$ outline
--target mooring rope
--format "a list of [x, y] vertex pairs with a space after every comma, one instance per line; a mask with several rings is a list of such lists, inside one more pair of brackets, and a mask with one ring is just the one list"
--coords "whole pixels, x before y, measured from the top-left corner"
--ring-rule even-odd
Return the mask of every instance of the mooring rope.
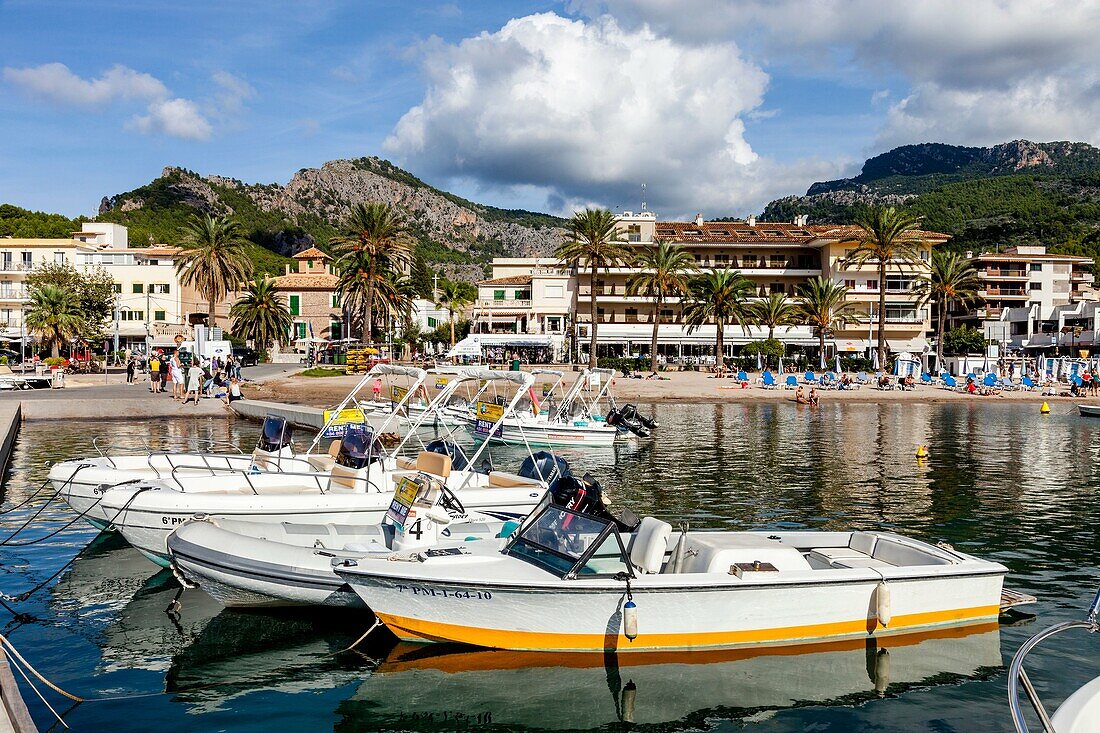
[[[0, 546], [24, 546], [53, 536], [52, 534], [44, 538], [27, 543], [11, 543], [11, 541], [39, 517], [44, 510], [63, 492], [71, 487], [78, 473], [85, 468], [93, 464], [80, 464], [54, 493], [40, 508], [17, 529], [0, 542]], [[35, 494], [40, 493], [41, 489], [51, 480], [47, 479]], [[87, 511], [78, 514], [77, 519], [82, 518]], [[75, 523], [75, 520], [61, 529], [63, 530]], [[30, 499], [19, 505], [24, 506]], [[91, 506], [98, 504], [99, 498]]]
[[[39, 496], [42, 492], [52, 481], [48, 478], [42, 482], [37, 490], [18, 504], [0, 510], [0, 515], [7, 514], [18, 510], [25, 506]], [[57, 497], [63, 489], [57, 489], [47, 502], [48, 503]]]

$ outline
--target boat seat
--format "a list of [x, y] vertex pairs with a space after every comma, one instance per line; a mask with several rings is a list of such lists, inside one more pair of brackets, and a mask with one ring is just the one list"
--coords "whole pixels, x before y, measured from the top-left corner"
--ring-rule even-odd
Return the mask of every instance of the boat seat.
[[669, 523], [650, 517], [644, 517], [639, 525], [634, 535], [630, 550], [630, 563], [639, 571], [644, 574], [660, 572], [664, 557], [672, 531], [672, 527]]
[[415, 471], [417, 467], [417, 460], [403, 457], [396, 457], [395, 462], [396, 468], [400, 470]]
[[450, 475], [451, 469], [451, 459], [449, 455], [444, 454], [431, 451], [421, 451], [417, 457], [416, 462], [415, 469], [432, 475], [446, 479]]
[[338, 464], [335, 464], [330, 471], [327, 490], [360, 493], [366, 493], [367, 483], [363, 478], [362, 471]]
[[274, 471], [278, 470], [280, 457], [277, 453], [265, 451], [257, 448], [252, 451], [252, 464], [262, 471]]
[[830, 563], [830, 567], [841, 569], [864, 568], [892, 567], [891, 563], [865, 556], [854, 556], [850, 557], [838, 558]]
[[512, 473], [500, 471], [490, 471], [488, 479], [488, 483], [490, 487], [498, 487], [502, 488], [515, 487], [524, 487], [541, 488], [542, 484], [538, 481]]
[[729, 574], [731, 566], [740, 563], [751, 563], [757, 561], [773, 565], [778, 571], [791, 570], [808, 570], [812, 566], [797, 548], [759, 535], [747, 533], [716, 533], [700, 532], [689, 535], [684, 552], [683, 573], [712, 573]]
[[880, 537], [876, 543], [872, 555], [873, 559], [885, 562], [891, 565], [904, 567], [911, 566], [946, 565], [954, 564], [948, 558], [936, 556], [918, 547], [913, 547], [901, 541], [888, 537]]
[[331, 442], [326, 453], [306, 456], [306, 460], [313, 469], [322, 472], [330, 472], [335, 463], [343, 442], [339, 438]]

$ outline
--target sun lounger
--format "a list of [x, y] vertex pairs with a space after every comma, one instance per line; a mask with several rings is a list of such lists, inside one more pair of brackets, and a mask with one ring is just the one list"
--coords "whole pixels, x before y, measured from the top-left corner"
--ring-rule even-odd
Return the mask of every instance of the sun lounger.
[[1012, 381], [1009, 377], [1003, 377], [1000, 381], [999, 385], [1002, 390], [1009, 391], [1014, 391], [1020, 388], [1015, 384]]
[[925, 385], [931, 386], [933, 382], [931, 375], [927, 372], [922, 372], [920, 379], [920, 384]]
[[764, 389], [776, 389], [778, 385], [777, 384], [774, 377], [770, 371], [764, 371], [761, 377], [761, 384]]
[[797, 377], [794, 375], [788, 375], [785, 380], [784, 389], [796, 389], [798, 385]]
[[749, 384], [749, 379], [746, 372], [742, 370], [737, 372], [736, 379], [743, 384]]
[[1026, 391], [1031, 391], [1035, 390], [1038, 386], [1030, 376], [1024, 376], [1021, 380], [1021, 388]]
[[807, 370], [803, 376], [803, 384], [817, 385], [817, 378], [814, 372]]

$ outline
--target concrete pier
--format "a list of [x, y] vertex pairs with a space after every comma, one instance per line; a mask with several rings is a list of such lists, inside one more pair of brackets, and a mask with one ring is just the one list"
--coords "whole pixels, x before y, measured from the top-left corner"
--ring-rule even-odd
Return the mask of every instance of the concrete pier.
[[21, 422], [21, 403], [0, 403], [0, 482], [6, 475], [6, 471], [10, 461], [11, 455]]
[[[269, 415], [276, 415], [284, 418], [292, 425], [317, 431], [321, 429], [324, 425], [322, 409], [301, 405], [267, 401], [253, 400], [241, 400], [234, 402], [231, 406], [234, 412], [240, 416], [256, 420], [262, 420]], [[377, 430], [385, 422], [388, 416], [384, 415], [366, 415], [367, 423]], [[394, 429], [392, 422], [390, 429]]]

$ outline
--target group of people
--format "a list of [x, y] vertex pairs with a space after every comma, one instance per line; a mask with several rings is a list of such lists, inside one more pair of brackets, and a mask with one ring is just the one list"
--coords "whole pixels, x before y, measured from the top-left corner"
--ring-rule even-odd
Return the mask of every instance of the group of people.
[[817, 405], [819, 402], [819, 394], [816, 387], [811, 387], [807, 392], [802, 385], [799, 385], [796, 390], [795, 395], [795, 400], [797, 404], [807, 404], [813, 406]]
[[[181, 350], [176, 350], [169, 354], [159, 348], [151, 354], [148, 361], [149, 391], [154, 394], [167, 393], [166, 386], [171, 385], [173, 399], [187, 405], [192, 399], [197, 406], [201, 397], [220, 397], [226, 405], [242, 398], [240, 385], [243, 380], [239, 361], [228, 355], [224, 360], [216, 356], [212, 359], [204, 361], [200, 356]], [[127, 383], [136, 383], [137, 358], [131, 354], [126, 362]]]

